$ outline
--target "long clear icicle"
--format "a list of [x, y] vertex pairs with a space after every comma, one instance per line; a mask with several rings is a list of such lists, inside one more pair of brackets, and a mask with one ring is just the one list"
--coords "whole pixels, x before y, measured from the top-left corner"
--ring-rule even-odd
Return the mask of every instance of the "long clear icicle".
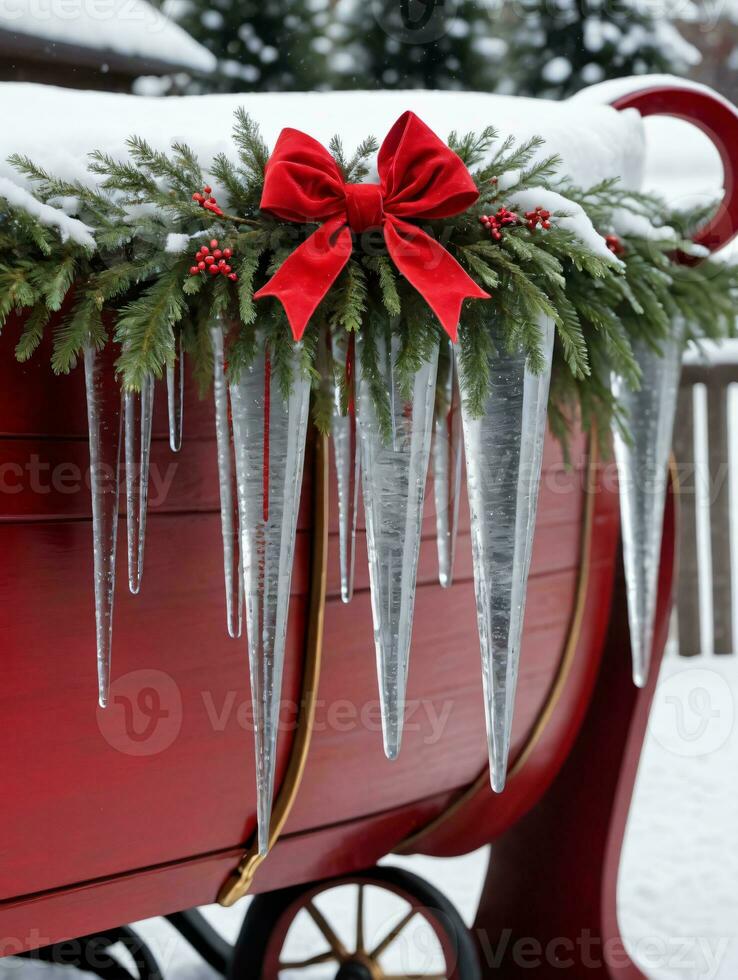
[[224, 336], [222, 325], [219, 321], [211, 327], [210, 334], [213, 352], [213, 383], [215, 414], [223, 555], [226, 602], [227, 626], [229, 636], [240, 637], [242, 630], [243, 582], [238, 534], [237, 493], [235, 479], [235, 467], [228, 390], [225, 377]]
[[635, 356], [641, 370], [641, 387], [635, 392], [618, 376], [612, 378], [612, 391], [619, 404], [626, 412], [631, 441], [627, 443], [617, 429], [613, 429], [615, 456], [618, 471], [623, 549], [634, 683], [641, 688], [647, 680], [652, 648], [668, 466], [681, 370], [683, 343], [682, 330], [677, 330], [675, 335], [660, 344], [662, 353], [655, 352], [645, 341], [632, 342]]
[[505, 784], [527, 587], [538, 497], [553, 346], [554, 326], [551, 320], [542, 319], [540, 323], [545, 370], [536, 376], [527, 369], [524, 350], [506, 351], [501, 336], [493, 335], [496, 351], [490, 358], [490, 388], [481, 417], [472, 417], [463, 398], [467, 385], [462, 360], [458, 361], [465, 449], [475, 587], [492, 789], [501, 793]]
[[124, 400], [127, 531], [128, 543], [128, 578], [130, 593], [139, 594], [142, 579], [145, 542], [154, 391], [154, 377], [148, 373], [143, 379], [140, 392], [126, 392]]
[[120, 454], [123, 422], [122, 397], [114, 378], [114, 368], [106, 360], [106, 354], [89, 345], [84, 352], [85, 381], [87, 405], [92, 513], [94, 584], [99, 705], [106, 707], [109, 693], [118, 519]]
[[177, 354], [172, 364], [168, 364], [166, 370], [167, 398], [169, 426], [169, 439], [171, 451], [179, 452], [182, 446], [183, 424], [184, 390], [184, 354], [183, 341], [181, 333], [176, 340]]
[[434, 434], [432, 450], [439, 578], [442, 587], [447, 588], [452, 584], [458, 526], [460, 492], [462, 471], [462, 445], [463, 439], [459, 390], [456, 375], [454, 345], [448, 341], [448, 353], [439, 363], [434, 420]]
[[239, 517], [256, 750], [258, 839], [259, 853], [267, 853], [274, 783], [280, 700], [292, 569], [303, 466], [309, 402], [310, 384], [301, 374], [296, 350], [291, 365], [292, 385], [289, 397], [284, 400], [278, 378], [272, 375], [269, 357], [260, 353], [249, 369], [244, 369], [238, 382], [230, 385], [237, 480]]
[[[343, 336], [333, 337], [334, 375], [334, 385], [331, 430], [337, 478], [339, 533], [339, 555], [342, 601], [347, 604], [353, 596], [355, 557], [355, 543], [360, 475], [360, 454], [358, 449], [355, 400], [355, 371], [354, 336]], [[345, 376], [348, 404], [344, 412], [343, 388], [335, 374], [339, 367]]]
[[388, 410], [391, 431], [385, 439], [368, 382], [362, 372], [364, 342], [360, 333], [357, 343], [358, 400], [357, 404], [370, 583], [385, 754], [392, 760], [398, 756], [401, 742], [425, 487], [430, 453], [437, 361], [437, 353], [416, 372], [409, 400], [404, 398], [395, 379], [394, 365], [399, 349], [399, 338], [393, 335], [389, 343], [383, 336], [377, 336], [378, 366], [383, 378], [383, 387], [389, 394]]

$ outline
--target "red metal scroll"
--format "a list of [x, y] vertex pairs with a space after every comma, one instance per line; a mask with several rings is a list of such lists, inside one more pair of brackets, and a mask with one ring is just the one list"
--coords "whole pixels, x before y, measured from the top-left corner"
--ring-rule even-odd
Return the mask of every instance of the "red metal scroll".
[[[735, 158], [738, 151], [738, 111], [726, 101], [706, 91], [678, 86], [654, 86], [625, 95], [611, 103], [618, 111], [634, 107], [644, 117], [659, 115], [671, 116], [695, 125], [711, 139], [721, 158], [724, 174], [724, 197], [717, 212], [710, 222], [694, 236], [694, 242], [714, 252], [726, 245], [738, 234], [738, 185], [735, 172]], [[679, 260], [686, 263], [694, 263], [694, 257], [680, 253]]]

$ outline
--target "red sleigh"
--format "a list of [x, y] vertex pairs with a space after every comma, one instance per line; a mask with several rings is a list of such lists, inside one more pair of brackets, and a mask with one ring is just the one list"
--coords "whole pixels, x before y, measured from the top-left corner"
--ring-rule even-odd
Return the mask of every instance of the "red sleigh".
[[[134, 598], [119, 588], [110, 708], [95, 712], [89, 499], [85, 404], [81, 372], [54, 378], [43, 355], [22, 366], [11, 356], [19, 325], [10, 323], [0, 342], [0, 388], [3, 404], [0, 446], [0, 634], [2, 638], [2, 817], [0, 821], [0, 955], [11, 955], [93, 933], [119, 939], [118, 924], [250, 894], [275, 893], [252, 909], [234, 960], [193, 915], [174, 919], [216, 966], [238, 976], [277, 976], [281, 939], [295, 914], [331, 879], [381, 884], [407, 898], [442, 932], [453, 933], [440, 897], [388, 872], [364, 871], [389, 852], [455, 855], [496, 842], [477, 921], [478, 959], [483, 964], [506, 929], [512, 936], [501, 961], [485, 968], [507, 977], [529, 973], [516, 957], [515, 937], [533, 937], [552, 952], [536, 976], [560, 976], [585, 931], [600, 951], [618, 946], [620, 955], [598, 957], [600, 976], [641, 977], [622, 951], [614, 905], [619, 851], [667, 625], [674, 568], [674, 498], [669, 497], [663, 541], [656, 636], [650, 684], [642, 692], [631, 686], [624, 595], [618, 572], [618, 497], [614, 466], [600, 464], [592, 442], [576, 434], [569, 471], [554, 440], [546, 445], [507, 788], [499, 797], [490, 791], [483, 729], [468, 517], [462, 510], [454, 586], [438, 590], [431, 494], [427, 494], [403, 751], [395, 763], [382, 756], [377, 703], [366, 700], [375, 683], [364, 533], [358, 534], [356, 594], [350, 606], [340, 602], [337, 525], [327, 442], [314, 433], [309, 446], [293, 576], [272, 850], [263, 862], [250, 846], [255, 830], [254, 776], [245, 645], [224, 635], [218, 492], [211, 401], [199, 401], [188, 377], [184, 410], [187, 436], [180, 455], [170, 454], [160, 393], [156, 404], [145, 590]], [[738, 231], [738, 201], [730, 155], [737, 144], [735, 113], [714, 97], [690, 89], [654, 88], [620, 100], [617, 106], [680, 116], [705, 128], [722, 153], [727, 201], [698, 241], [714, 249]], [[446, 972], [461, 979], [480, 975], [457, 934]], [[370, 959], [358, 955], [338, 976], [376, 978]]]

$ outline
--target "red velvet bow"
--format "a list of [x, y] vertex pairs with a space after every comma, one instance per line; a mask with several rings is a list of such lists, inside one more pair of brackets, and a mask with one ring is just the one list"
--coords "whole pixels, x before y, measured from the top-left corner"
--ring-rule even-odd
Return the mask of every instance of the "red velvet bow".
[[380, 184], [345, 184], [337, 164], [325, 148], [310, 136], [293, 129], [282, 130], [266, 168], [261, 208], [289, 222], [322, 222], [321, 226], [287, 258], [272, 279], [254, 295], [258, 298], [274, 295], [283, 303], [296, 341], [301, 338], [310, 318], [348, 260], [352, 251], [352, 232], [360, 233], [373, 228], [382, 228], [387, 250], [401, 274], [422, 294], [452, 339], [456, 340], [461, 304], [465, 297], [484, 299], [490, 298], [435, 239], [404, 219], [433, 219], [453, 216], [474, 204], [479, 194], [463, 162], [412, 112], [405, 112], [392, 127], [378, 154], [377, 166]]

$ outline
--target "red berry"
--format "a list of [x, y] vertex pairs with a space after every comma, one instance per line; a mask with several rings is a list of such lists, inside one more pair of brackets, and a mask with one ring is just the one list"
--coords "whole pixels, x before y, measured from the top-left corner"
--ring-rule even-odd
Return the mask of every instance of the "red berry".
[[198, 267], [196, 266], [192, 266], [189, 271], [191, 275], [198, 275], [199, 271]]
[[204, 271], [207, 267], [205, 262], [203, 261], [199, 261], [198, 264], [198, 268], [202, 271]]
[[238, 278], [237, 274], [232, 272], [232, 273], [228, 274], [228, 277], [230, 281], [236, 282]]
[[223, 257], [223, 252], [219, 249], [214, 249], [216, 250], [212, 253], [216, 259], [219, 259]]
[[211, 186], [206, 185], [203, 189], [203, 191], [206, 195], [210, 195], [212, 190]]
[[227, 259], [231, 257], [233, 253], [231, 249], [230, 248], [227, 248], [223, 249], [223, 257]]
[[223, 270], [226, 274], [230, 274], [232, 270], [231, 266], [227, 264], [223, 266]]
[[192, 198], [193, 200], [199, 202], [202, 200], [202, 196], [200, 193], [196, 192], [192, 194]]
[[206, 255], [204, 260], [208, 265], [212, 265], [215, 261], [213, 257], [214, 256], [207, 254], [209, 255]]
[[210, 245], [211, 249], [217, 249], [219, 244], [217, 239], [213, 239], [210, 241]]
[[208, 269], [209, 274], [213, 275], [217, 275], [220, 271], [216, 265], [210, 265]]

